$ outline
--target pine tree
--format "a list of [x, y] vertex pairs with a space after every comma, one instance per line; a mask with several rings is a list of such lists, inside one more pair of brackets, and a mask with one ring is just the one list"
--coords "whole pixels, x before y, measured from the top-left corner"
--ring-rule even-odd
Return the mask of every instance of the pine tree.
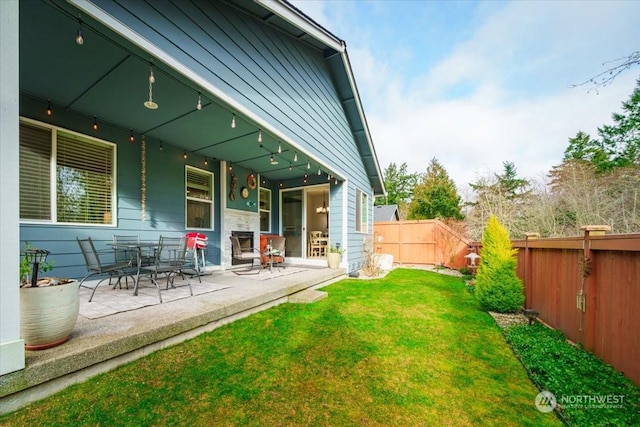
[[461, 200], [454, 182], [449, 176], [444, 167], [440, 164], [436, 158], [433, 158], [427, 168], [426, 174], [423, 175], [421, 181], [415, 188], [414, 197], [409, 207], [409, 219], [435, 219], [435, 218], [459, 220], [463, 218], [461, 211]]
[[514, 312], [520, 309], [524, 302], [523, 287], [522, 283], [516, 274], [516, 262], [515, 255], [518, 250], [512, 249], [509, 234], [496, 217], [492, 215], [487, 224], [483, 236], [481, 258], [476, 277], [476, 295], [480, 302], [483, 309], [503, 313]]

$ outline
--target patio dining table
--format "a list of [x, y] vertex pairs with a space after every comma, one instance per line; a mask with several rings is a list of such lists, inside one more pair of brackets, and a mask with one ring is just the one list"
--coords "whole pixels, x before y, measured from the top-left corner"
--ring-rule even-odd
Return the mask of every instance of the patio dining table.
[[159, 245], [158, 241], [154, 242], [147, 241], [147, 242], [142, 241], [140, 242], [133, 242], [111, 243], [107, 243], [115, 250], [120, 250], [135, 251], [136, 254], [137, 266], [136, 274], [134, 278], [134, 290], [133, 295], [137, 297], [138, 291], [138, 286], [143, 256], [143, 251], [151, 249], [157, 249]]

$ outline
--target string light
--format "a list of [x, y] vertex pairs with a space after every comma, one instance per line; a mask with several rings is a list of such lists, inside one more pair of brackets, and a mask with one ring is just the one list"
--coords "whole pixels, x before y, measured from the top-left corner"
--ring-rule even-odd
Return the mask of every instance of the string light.
[[231, 171], [233, 170], [233, 166], [231, 162], [229, 162], [228, 170]]
[[309, 160], [308, 159], [307, 165], [307, 169], [310, 169], [311, 168]]
[[295, 152], [294, 157], [294, 162], [297, 162], [298, 160], [297, 152]]
[[261, 143], [262, 141], [262, 134], [261, 129], [259, 129], [258, 138], [258, 142]]
[[78, 21], [79, 27], [76, 36], [75, 40], [78, 45], [82, 46], [84, 42], [84, 40], [82, 30], [82, 23], [80, 15], [78, 17]]
[[290, 172], [292, 170], [292, 166], [290, 162], [289, 169]]
[[204, 164], [204, 165], [208, 165], [208, 161], [207, 157], [205, 157]]
[[130, 142], [134, 142], [135, 140], [134, 133], [133, 135], [133, 131], [134, 130], [130, 129], [130, 134], [129, 138]]
[[280, 181], [279, 186], [281, 188], [283, 188], [284, 184], [283, 185], [283, 181]]
[[159, 147], [160, 151], [163, 151], [163, 145], [161, 140], [160, 139], [160, 143]]
[[232, 114], [231, 128], [235, 128], [236, 126], [236, 122], [235, 113]]
[[280, 141], [279, 140], [278, 152], [279, 154], [282, 153], [282, 149]]
[[201, 95], [202, 94], [198, 93], [198, 99], [197, 104], [196, 106], [197, 110], [201, 110], [202, 108]]
[[327, 180], [329, 181], [331, 178], [331, 176], [328, 172], [327, 174]]
[[304, 174], [303, 183], [305, 183], [307, 182], [307, 173]]
[[183, 158], [186, 159], [187, 159], [188, 155], [187, 157], [187, 153], [186, 149], [184, 149]]
[[321, 175], [321, 171], [320, 166], [317, 173], [318, 177], [319, 176]]
[[52, 116], [51, 102], [52, 101], [48, 100], [47, 108], [46, 112], [47, 116]]
[[98, 130], [98, 127], [97, 118], [98, 117], [94, 116], [94, 121], [92, 126], [94, 130]]

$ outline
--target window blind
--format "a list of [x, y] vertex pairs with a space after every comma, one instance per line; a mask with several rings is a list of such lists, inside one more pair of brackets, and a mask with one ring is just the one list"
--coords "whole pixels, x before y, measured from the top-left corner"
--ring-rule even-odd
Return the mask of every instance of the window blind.
[[20, 128], [19, 158], [20, 200], [20, 218], [27, 220], [51, 220], [51, 148], [52, 134], [50, 129], [42, 128], [21, 123]]

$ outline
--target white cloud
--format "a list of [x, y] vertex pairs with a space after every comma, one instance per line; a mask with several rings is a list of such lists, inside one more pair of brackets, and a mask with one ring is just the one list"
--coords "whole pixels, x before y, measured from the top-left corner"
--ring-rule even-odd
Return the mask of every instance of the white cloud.
[[[369, 3], [303, 1], [295, 4], [348, 43], [348, 51], [381, 167], [386, 168], [389, 163], [407, 163], [409, 171], [424, 172], [431, 158], [437, 157], [462, 190], [480, 174], [501, 173], [504, 160], [514, 162], [520, 175], [528, 178], [540, 176], [560, 162], [569, 139], [580, 129], [595, 136], [598, 127], [610, 122], [611, 114], [617, 111], [633, 90], [638, 69], [626, 72], [598, 94], [570, 86], [603, 71], [602, 62], [638, 51], [640, 2], [526, 2], [482, 3], [474, 12], [468, 37], [448, 47], [448, 55], [422, 70], [399, 62], [413, 60], [429, 53], [423, 52], [417, 36], [415, 45], [394, 45], [387, 39], [378, 41], [376, 34], [388, 34], [387, 22], [361, 21], [358, 7], [368, 7]], [[376, 7], [388, 7], [388, 13], [402, 13], [402, 2], [375, 3]], [[383, 46], [393, 46], [385, 51], [378, 49]], [[403, 72], [410, 69], [414, 70], [411, 75]], [[395, 31], [407, 31], [408, 26]]]

